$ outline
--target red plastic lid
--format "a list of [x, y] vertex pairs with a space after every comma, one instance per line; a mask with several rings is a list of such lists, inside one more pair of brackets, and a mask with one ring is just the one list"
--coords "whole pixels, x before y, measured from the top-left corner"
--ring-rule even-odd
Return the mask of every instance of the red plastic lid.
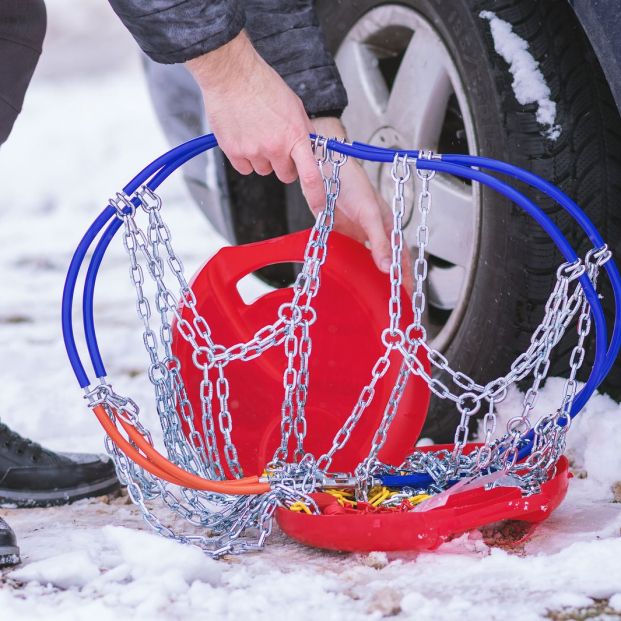
[[[328, 258], [321, 271], [321, 289], [313, 302], [318, 320], [311, 326], [312, 348], [309, 367], [310, 376], [306, 416], [308, 427], [305, 449], [319, 456], [330, 448], [334, 436], [350, 414], [364, 385], [371, 379], [371, 369], [384, 350], [380, 334], [388, 326], [389, 278], [375, 267], [369, 251], [362, 245], [338, 233], [331, 233], [328, 245]], [[292, 290], [288, 288], [272, 291], [248, 305], [243, 301], [236, 286], [240, 279], [262, 267], [276, 263], [302, 262], [309, 232], [302, 232], [243, 246], [223, 248], [198, 271], [191, 284], [197, 299], [197, 310], [209, 322], [215, 342], [228, 346], [250, 340], [260, 328], [275, 321], [279, 306], [292, 300]], [[249, 362], [236, 361], [225, 367], [230, 386], [229, 408], [233, 419], [232, 437], [237, 447], [240, 462], [246, 475], [261, 473], [280, 442], [281, 407], [284, 394], [283, 380], [286, 358], [282, 347], [278, 347]], [[421, 377], [411, 376], [386, 443], [378, 457], [389, 463], [400, 463], [414, 446], [424, 422], [429, 402], [429, 391]], [[367, 454], [402, 363], [401, 354], [391, 355], [391, 367], [377, 385], [374, 397], [345, 447], [336, 454], [331, 469], [335, 471], [351, 471]], [[174, 329], [173, 352], [181, 361], [181, 374], [193, 408], [195, 428], [202, 434], [200, 391], [202, 372], [193, 365], [191, 347]], [[216, 370], [210, 373], [214, 382], [213, 413], [219, 448], [223, 444], [218, 423], [219, 404], [215, 393]], [[411, 304], [404, 291], [402, 298], [402, 328], [412, 321]], [[190, 312], [184, 308], [181, 316], [191, 322]], [[290, 456], [295, 448], [295, 438], [291, 435]]]
[[[545, 520], [559, 505], [566, 495], [569, 479], [568, 460], [561, 456], [553, 477], [542, 485], [542, 492], [524, 498], [518, 488], [498, 488], [486, 491], [483, 487], [451, 496], [445, 506], [436, 508], [426, 512], [398, 512], [370, 513], [358, 512], [330, 514], [328, 502], [336, 503], [336, 499], [325, 494], [318, 494], [317, 500], [328, 514], [312, 515], [279, 508], [275, 514], [280, 527], [287, 535], [303, 544], [324, 549], [354, 552], [385, 551], [417, 551], [432, 550], [452, 537], [485, 525], [506, 520], [516, 520], [535, 523]], [[444, 447], [425, 447], [426, 451]]]

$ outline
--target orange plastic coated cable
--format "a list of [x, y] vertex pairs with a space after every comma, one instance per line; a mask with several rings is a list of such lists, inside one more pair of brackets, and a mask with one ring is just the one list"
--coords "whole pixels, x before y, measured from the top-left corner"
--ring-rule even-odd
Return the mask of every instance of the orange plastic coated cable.
[[92, 409], [98, 420], [106, 432], [117, 446], [122, 450], [125, 455], [134, 461], [140, 466], [156, 476], [176, 485], [181, 485], [181, 481], [171, 476], [153, 464], [151, 464], [147, 458], [136, 450], [119, 432], [112, 420], [111, 421], [104, 409], [98, 406]]
[[[130, 438], [149, 459], [153, 463], [173, 476], [182, 477], [186, 475], [193, 477], [195, 481], [205, 482], [209, 480], [187, 472], [168, 460], [156, 450], [136, 428], [121, 417], [117, 418]], [[247, 490], [249, 485], [262, 486], [266, 485], [259, 482], [259, 478], [255, 476], [239, 479], [235, 479], [223, 481], [211, 481], [211, 483], [226, 485], [228, 487], [245, 488]], [[270, 489], [268, 485], [267, 490], [261, 488], [261, 493]], [[239, 492], [242, 493], [252, 493], [250, 492]]]
[[175, 484], [188, 488], [233, 495], [258, 494], [270, 491], [270, 486], [266, 483], [260, 483], [257, 476], [231, 481], [218, 481], [208, 480], [183, 470], [168, 460], [149, 444], [147, 440], [130, 424], [119, 416], [118, 419], [132, 441], [143, 451], [144, 455], [137, 450], [125, 439], [107, 414], [103, 406], [99, 405], [94, 407], [93, 411], [100, 423], [112, 440], [126, 455], [140, 466], [154, 475]]

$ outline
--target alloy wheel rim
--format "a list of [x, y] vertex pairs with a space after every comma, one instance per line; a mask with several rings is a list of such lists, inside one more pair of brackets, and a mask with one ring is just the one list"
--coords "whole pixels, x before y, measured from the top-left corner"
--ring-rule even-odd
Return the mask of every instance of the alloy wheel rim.
[[[478, 154], [473, 118], [461, 78], [448, 49], [435, 28], [418, 12], [402, 5], [386, 4], [371, 10], [359, 19], [345, 37], [335, 56], [350, 102], [342, 117], [350, 136], [369, 143], [392, 148], [417, 148], [443, 152]], [[481, 198], [478, 186], [437, 175], [432, 184], [433, 204], [429, 218], [427, 305], [424, 320], [432, 347], [443, 351], [448, 347], [462, 320], [470, 296], [478, 252], [481, 209]], [[419, 220], [416, 206], [417, 176], [413, 175], [406, 192], [409, 198], [404, 223], [404, 236], [410, 249], [416, 251], [416, 228]], [[363, 165], [385, 200], [392, 196], [393, 182], [390, 176], [390, 165], [367, 162]]]

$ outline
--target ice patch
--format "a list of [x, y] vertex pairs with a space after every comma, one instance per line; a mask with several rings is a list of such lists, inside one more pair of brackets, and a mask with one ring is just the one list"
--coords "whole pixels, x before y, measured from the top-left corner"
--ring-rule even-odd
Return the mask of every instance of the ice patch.
[[555, 123], [556, 119], [556, 103], [550, 99], [551, 92], [540, 69], [539, 64], [528, 50], [528, 43], [514, 32], [511, 24], [498, 18], [492, 11], [481, 11], [478, 16], [489, 21], [492, 36], [496, 52], [509, 64], [509, 69], [513, 77], [512, 87], [517, 101], [523, 105], [537, 103], [538, 107], [536, 114], [537, 122], [546, 128], [543, 134], [550, 140], [556, 141], [561, 133], [561, 126]]

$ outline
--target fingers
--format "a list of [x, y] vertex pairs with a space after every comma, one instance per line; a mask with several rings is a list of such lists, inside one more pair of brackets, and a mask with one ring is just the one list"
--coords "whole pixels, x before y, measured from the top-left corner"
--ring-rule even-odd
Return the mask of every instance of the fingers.
[[[413, 264], [410, 249], [404, 238], [401, 256], [402, 286], [406, 289], [408, 296], [412, 296], [414, 284], [413, 277]], [[392, 211], [382, 197], [376, 191], [377, 200], [381, 207], [382, 220], [384, 225], [385, 235], [388, 241], [389, 249], [389, 261], [392, 262], [392, 249], [390, 239], [392, 234], [393, 224]]]
[[229, 160], [234, 169], [238, 172], [243, 175], [247, 175], [253, 172], [253, 167], [249, 160], [245, 158], [241, 157], [237, 157], [229, 156]]
[[230, 156], [229, 160], [234, 168], [242, 175], [247, 175], [255, 172], [262, 176], [270, 175], [273, 171], [272, 164], [265, 158], [256, 157], [251, 160], [243, 157], [239, 157]]
[[360, 210], [359, 215], [360, 223], [366, 234], [370, 245], [373, 258], [378, 268], [383, 272], [389, 273], [392, 259], [392, 251], [389, 236], [390, 232], [390, 228], [385, 225], [383, 214], [388, 211], [388, 207], [384, 203], [383, 199], [374, 192], [372, 202]]
[[261, 157], [256, 157], [251, 160], [252, 167], [256, 173], [262, 176], [267, 176], [273, 172], [273, 168], [270, 162], [267, 158]]
[[303, 135], [295, 142], [291, 152], [291, 158], [296, 166], [302, 190], [312, 212], [316, 214], [324, 208], [325, 204], [325, 194], [323, 181], [312, 152], [311, 145], [308, 135]]
[[[365, 232], [368, 236], [372, 254], [374, 260], [379, 269], [386, 273], [390, 273], [392, 261], [392, 249], [390, 238], [392, 231], [392, 222], [384, 222], [380, 215], [379, 222], [375, 219], [369, 220], [366, 224]], [[413, 291], [414, 285], [412, 270], [412, 260], [409, 248], [404, 239], [401, 255], [401, 271], [402, 285], [405, 289], [408, 295], [411, 296]], [[382, 233], [379, 229], [381, 221]]]
[[376, 222], [362, 224], [367, 233], [372, 255], [378, 269], [385, 273], [389, 273], [392, 259], [391, 245], [388, 237], [381, 223], [381, 218]]
[[405, 243], [402, 252], [402, 284], [410, 298], [412, 296], [414, 289], [413, 268], [413, 264], [409, 246]]
[[294, 182], [298, 176], [295, 164], [293, 160], [290, 156], [285, 157], [280, 157], [272, 159], [271, 163], [273, 167], [274, 172], [279, 180], [284, 183], [287, 184]]
[[[238, 150], [234, 151], [225, 147], [221, 147], [229, 159], [233, 167], [241, 174], [245, 175], [255, 172], [261, 176], [265, 176], [274, 172], [280, 181], [284, 183], [291, 183], [297, 179], [298, 175], [296, 165], [289, 152], [289, 148], [286, 145], [279, 149], [274, 149], [266, 148], [263, 155], [259, 148], [250, 153], [246, 150]], [[312, 152], [309, 145], [312, 160]]]
[[342, 210], [336, 210], [334, 218], [334, 230], [351, 238], [363, 244], [367, 241], [367, 237], [366, 233], [359, 224], [346, 215]]

